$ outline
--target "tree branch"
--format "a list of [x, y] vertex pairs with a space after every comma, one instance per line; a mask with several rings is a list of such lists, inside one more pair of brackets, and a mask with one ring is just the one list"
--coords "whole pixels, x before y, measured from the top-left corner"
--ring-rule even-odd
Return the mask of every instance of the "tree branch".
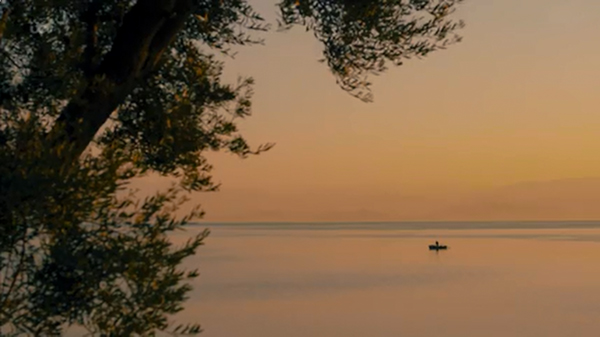
[[10, 12], [10, 8], [5, 8], [2, 13], [2, 15], [0, 19], [0, 41], [2, 40], [3, 34], [6, 27], [6, 24], [8, 20], [8, 16]]
[[94, 61], [97, 51], [97, 33], [99, 21], [98, 13], [100, 8], [101, 3], [100, 0], [90, 0], [90, 2], [81, 15], [81, 19], [86, 25], [86, 39], [82, 66], [84, 74], [89, 77], [93, 75], [94, 67], [95, 69]]

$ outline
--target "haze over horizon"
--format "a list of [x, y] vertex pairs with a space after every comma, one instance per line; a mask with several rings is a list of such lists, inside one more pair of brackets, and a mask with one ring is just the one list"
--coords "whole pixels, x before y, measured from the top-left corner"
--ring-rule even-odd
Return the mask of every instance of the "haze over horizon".
[[[319, 43], [309, 34], [298, 28], [286, 33], [265, 33], [266, 45], [239, 49], [236, 58], [226, 62], [225, 75], [232, 83], [240, 75], [255, 77], [256, 82], [252, 116], [239, 124], [243, 134], [254, 144], [274, 141], [277, 145], [270, 152], [244, 160], [225, 154], [211, 155], [216, 181], [224, 183], [220, 192], [195, 195], [193, 201], [201, 203], [207, 212], [206, 221], [350, 221], [458, 220], [600, 220], [600, 156], [600, 110], [600, 68], [596, 65], [600, 54], [600, 32], [595, 28], [600, 18], [600, 0], [470, 0], [455, 14], [466, 21], [462, 43], [421, 60], [412, 60], [373, 79], [374, 103], [365, 104], [341, 91], [325, 66], [317, 61], [320, 57]], [[275, 18], [275, 1], [254, 1], [256, 9], [272, 23]], [[146, 178], [142, 191], [166, 185], [154, 178]]]

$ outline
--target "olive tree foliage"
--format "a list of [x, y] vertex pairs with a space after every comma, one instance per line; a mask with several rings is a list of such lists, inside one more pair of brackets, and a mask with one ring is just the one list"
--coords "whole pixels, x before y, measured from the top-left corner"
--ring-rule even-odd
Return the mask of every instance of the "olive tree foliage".
[[[180, 311], [190, 289], [189, 281], [199, 275], [195, 270], [183, 270], [181, 260], [194, 254], [209, 232], [204, 232], [182, 245], [174, 245], [169, 236], [203, 214], [197, 209], [182, 219], [173, 218], [174, 211], [184, 200], [179, 192], [210, 191], [217, 189], [210, 176], [211, 167], [204, 155], [209, 151], [226, 151], [244, 157], [270, 149], [271, 144], [251, 148], [238, 130], [237, 122], [251, 114], [252, 78], [240, 78], [237, 83], [222, 83], [220, 54], [229, 55], [232, 47], [262, 43], [260, 32], [271, 28], [246, 0], [0, 0], [0, 233], [0, 334], [58, 335], [66, 325], [81, 325], [92, 335], [114, 336], [147, 335], [162, 331], [178, 334], [195, 334], [201, 330], [198, 325], [176, 326], [169, 321], [170, 316]], [[460, 40], [455, 32], [463, 26], [450, 15], [462, 0], [279, 0], [279, 29], [301, 26], [312, 32], [323, 45], [323, 59], [342, 89], [363, 100], [371, 100], [369, 77], [412, 57], [421, 57]], [[127, 185], [132, 179], [150, 172], [176, 178], [177, 186], [140, 201]]]
[[365, 101], [372, 100], [368, 75], [377, 75], [386, 70], [389, 64], [400, 66], [405, 60], [415, 57], [425, 57], [430, 53], [460, 41], [456, 31], [463, 27], [463, 22], [450, 19], [450, 15], [463, 0], [312, 0], [308, 1], [296, 0], [284, 0], [279, 5], [281, 12], [281, 24], [284, 29], [299, 24], [306, 26], [323, 45], [323, 62], [326, 62], [341, 88]]

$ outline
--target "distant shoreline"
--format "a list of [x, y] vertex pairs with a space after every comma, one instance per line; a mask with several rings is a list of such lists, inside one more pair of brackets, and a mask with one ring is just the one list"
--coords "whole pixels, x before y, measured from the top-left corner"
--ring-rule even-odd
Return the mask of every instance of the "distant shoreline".
[[409, 221], [387, 222], [194, 222], [190, 225], [195, 226], [221, 228], [268, 229], [295, 229], [300, 230], [304, 229], [317, 230], [352, 229], [375, 230], [425, 230], [482, 229], [589, 229], [600, 228], [600, 220], [594, 220], [583, 221]]

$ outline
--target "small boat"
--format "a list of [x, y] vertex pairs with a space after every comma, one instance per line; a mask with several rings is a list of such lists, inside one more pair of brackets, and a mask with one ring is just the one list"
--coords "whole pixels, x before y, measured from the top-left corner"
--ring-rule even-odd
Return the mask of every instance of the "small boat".
[[429, 250], [437, 250], [435, 251], [442, 250], [446, 250], [447, 248], [447, 246], [445, 245], [438, 245], [440, 244], [436, 241], [435, 245], [429, 245]]

